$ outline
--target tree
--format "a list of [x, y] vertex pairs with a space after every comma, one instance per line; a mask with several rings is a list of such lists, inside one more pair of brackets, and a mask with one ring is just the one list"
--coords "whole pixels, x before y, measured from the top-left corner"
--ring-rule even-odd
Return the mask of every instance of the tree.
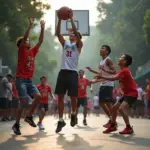
[[142, 27], [144, 23], [144, 17], [146, 9], [150, 6], [150, 1], [148, 0], [140, 0], [137, 4], [137, 0], [129, 0], [131, 1], [123, 0], [112, 0], [112, 3], [108, 3], [108, 4], [104, 3], [104, 1], [99, 0], [98, 3], [98, 9], [100, 16], [100, 20], [97, 25], [98, 30], [103, 34], [107, 43], [107, 44], [111, 46], [113, 51], [113, 56], [116, 61], [118, 56], [124, 53], [127, 53], [133, 56], [134, 60], [133, 64], [131, 67], [133, 73], [135, 73], [136, 68], [140, 65], [148, 61], [150, 53], [149, 48], [150, 48], [146, 43], [144, 38], [144, 34], [142, 28]]
[[146, 13], [144, 17], [144, 25], [143, 26], [144, 36], [146, 40], [146, 43], [150, 45], [150, 9], [148, 9], [147, 8]]
[[28, 18], [29, 16], [33, 16], [38, 20], [41, 18], [44, 13], [44, 10], [46, 10], [50, 8], [50, 5], [47, 4], [39, 1], [33, 0], [6, 0], [1, 0], [0, 3], [0, 36], [1, 34], [0, 41], [1, 48], [0, 53], [0, 57], [2, 57], [3, 61], [3, 63], [9, 65], [13, 71], [14, 72], [16, 68], [17, 52], [17, 48], [15, 44], [16, 39], [18, 36], [22, 36], [24, 33], [28, 23]]

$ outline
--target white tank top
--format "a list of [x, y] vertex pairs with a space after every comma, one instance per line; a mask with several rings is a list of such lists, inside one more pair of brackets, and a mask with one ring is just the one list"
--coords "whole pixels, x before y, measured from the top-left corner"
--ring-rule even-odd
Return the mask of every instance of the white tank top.
[[[109, 67], [107, 66], [106, 61], [108, 59], [110, 59], [109, 55], [108, 57], [104, 58], [106, 59], [100, 61], [100, 66], [104, 67], [105, 70], [111, 71]], [[101, 83], [101, 86], [109, 86], [113, 87], [114, 85], [114, 81], [105, 81]], [[105, 72], [105, 71], [100, 70], [102, 76], [112, 76], [110, 74]]]
[[80, 54], [76, 45], [76, 43], [72, 43], [69, 41], [65, 41], [65, 42], [62, 55], [61, 68], [61, 69], [77, 71], [79, 57], [79, 53]]

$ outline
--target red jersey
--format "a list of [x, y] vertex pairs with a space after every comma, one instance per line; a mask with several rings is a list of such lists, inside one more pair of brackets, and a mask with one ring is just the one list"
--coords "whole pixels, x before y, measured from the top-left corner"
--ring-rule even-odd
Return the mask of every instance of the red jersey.
[[130, 68], [124, 68], [120, 70], [117, 75], [121, 78], [119, 80], [120, 86], [124, 94], [123, 95], [123, 96], [127, 96], [136, 97], [134, 98], [138, 97], [138, 94], [136, 84], [129, 69]]
[[150, 85], [147, 85], [146, 89], [147, 91], [147, 99], [150, 100]]
[[51, 87], [47, 84], [45, 85], [40, 84], [38, 85], [37, 86], [37, 87], [42, 96], [42, 99], [40, 101], [41, 103], [48, 104], [48, 96], [49, 94], [52, 95]]
[[16, 98], [18, 98], [18, 93], [16, 87], [16, 83], [14, 82], [12, 82], [12, 86], [13, 96]]
[[27, 50], [25, 46], [23, 45], [25, 44], [21, 44], [19, 47], [18, 52], [18, 63], [17, 68], [16, 77], [28, 79], [32, 79], [34, 71], [35, 57], [38, 52], [38, 49], [35, 47], [34, 47], [29, 50]]
[[87, 96], [86, 90], [87, 88], [88, 85], [89, 87], [89, 80], [86, 78], [78, 78], [78, 98], [83, 98]]

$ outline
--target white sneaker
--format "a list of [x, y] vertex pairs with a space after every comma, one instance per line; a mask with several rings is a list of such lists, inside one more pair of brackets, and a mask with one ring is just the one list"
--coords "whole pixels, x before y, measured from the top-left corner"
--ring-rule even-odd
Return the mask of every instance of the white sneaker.
[[39, 126], [39, 130], [44, 130], [45, 129], [41, 123], [39, 123], [38, 126]]

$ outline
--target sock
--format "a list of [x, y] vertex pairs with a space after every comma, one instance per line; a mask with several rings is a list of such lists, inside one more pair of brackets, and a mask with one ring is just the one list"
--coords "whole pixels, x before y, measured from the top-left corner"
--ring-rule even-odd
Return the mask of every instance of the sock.
[[59, 118], [59, 121], [62, 122], [64, 121], [63, 118]]

